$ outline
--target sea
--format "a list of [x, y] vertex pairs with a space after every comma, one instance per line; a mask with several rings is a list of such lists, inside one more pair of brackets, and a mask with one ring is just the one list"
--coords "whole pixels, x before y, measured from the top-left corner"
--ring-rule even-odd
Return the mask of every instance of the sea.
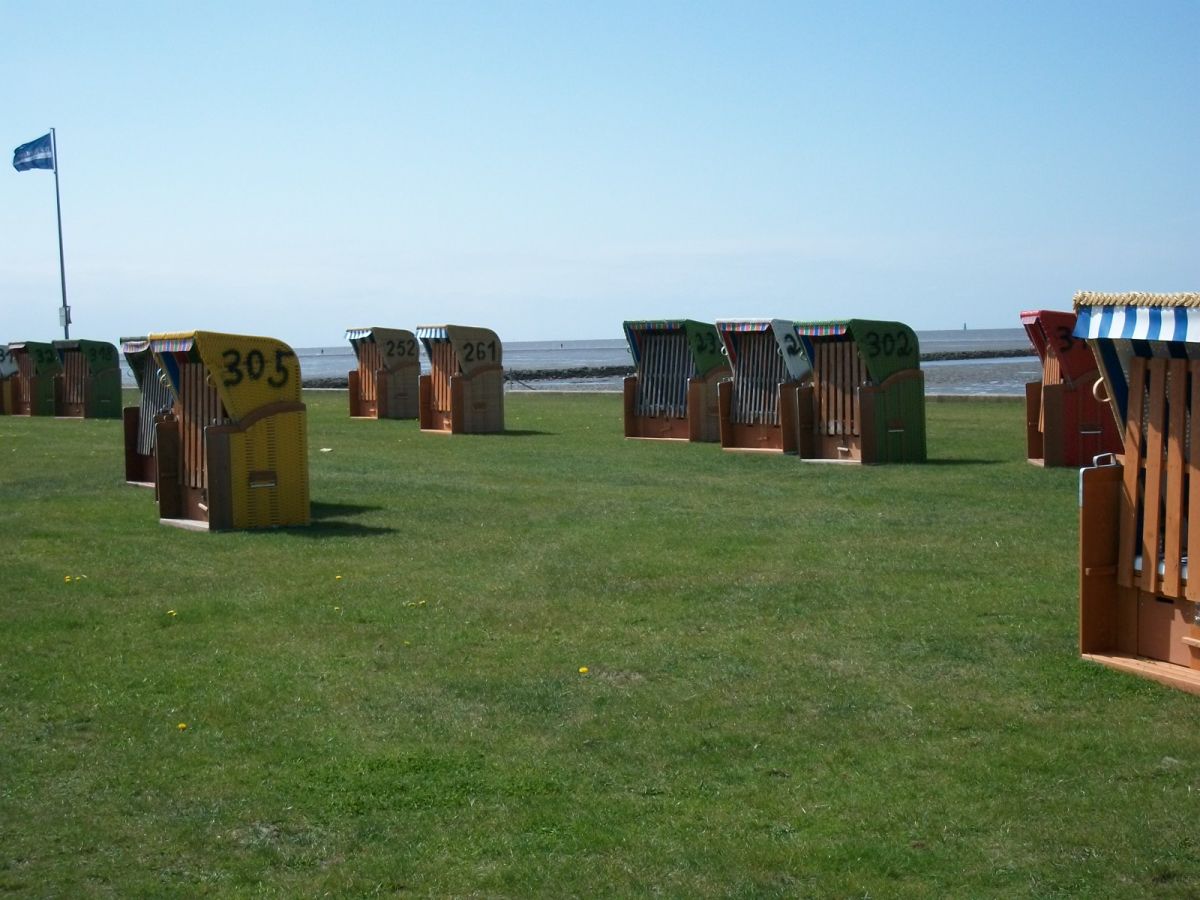
[[[1041, 378], [1041, 366], [1036, 356], [922, 362], [928, 394], [1023, 396], [1025, 383]], [[541, 341], [506, 341], [503, 348], [504, 366], [508, 371], [562, 370], [633, 365], [625, 338], [603, 338], [592, 340]], [[935, 330], [917, 332], [922, 353], [1029, 351], [1030, 345], [1022, 328]], [[348, 342], [343, 346], [296, 348], [303, 379], [344, 378], [356, 365], [353, 351]], [[513, 392], [540, 391], [619, 392], [622, 387], [622, 376], [509, 380], [508, 389]], [[126, 369], [124, 375], [127, 386], [133, 386], [132, 374]], [[428, 371], [428, 361], [422, 357], [422, 371]]]

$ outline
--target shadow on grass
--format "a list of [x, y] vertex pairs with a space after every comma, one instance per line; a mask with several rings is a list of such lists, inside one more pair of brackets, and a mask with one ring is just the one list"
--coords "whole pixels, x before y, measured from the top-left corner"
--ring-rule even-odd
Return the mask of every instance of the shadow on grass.
[[310, 501], [310, 516], [314, 522], [335, 517], [356, 515], [367, 512], [379, 511], [384, 507], [376, 505], [365, 505], [341, 503], [328, 503], [316, 501]]
[[513, 429], [508, 429], [503, 432], [497, 433], [497, 436], [518, 437], [543, 436], [551, 436], [557, 433], [537, 430]]
[[365, 513], [383, 510], [383, 506], [310, 501], [311, 525], [304, 527], [287, 528], [288, 533], [301, 537], [316, 538], [330, 536], [380, 536], [395, 533], [397, 529], [387, 526], [367, 525], [343, 520], [346, 517], [351, 517]]
[[388, 526], [376, 526], [338, 520], [327, 520], [319, 521], [314, 518], [313, 523], [306, 527], [287, 528], [287, 533], [305, 538], [382, 536], [396, 533], [398, 529]]
[[997, 459], [965, 458], [928, 458], [923, 465], [934, 466], [954, 466], [973, 465], [977, 466], [992, 465], [997, 465], [1006, 462], [1006, 460]]

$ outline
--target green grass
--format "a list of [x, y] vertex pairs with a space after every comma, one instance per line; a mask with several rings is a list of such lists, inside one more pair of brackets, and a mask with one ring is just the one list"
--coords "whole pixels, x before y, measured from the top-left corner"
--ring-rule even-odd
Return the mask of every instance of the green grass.
[[123, 485], [119, 423], [0, 418], [0, 893], [37, 896], [733, 896], [1196, 896], [1200, 891], [1198, 698], [1076, 659], [1076, 473], [1033, 468], [1023, 461], [1023, 410], [1016, 402], [929, 405], [930, 465], [859, 468], [621, 438], [619, 397], [510, 395], [507, 436], [423, 436], [412, 422], [349, 422], [343, 393], [309, 393], [313, 527], [260, 533], [193, 534], [158, 525], [151, 491]]

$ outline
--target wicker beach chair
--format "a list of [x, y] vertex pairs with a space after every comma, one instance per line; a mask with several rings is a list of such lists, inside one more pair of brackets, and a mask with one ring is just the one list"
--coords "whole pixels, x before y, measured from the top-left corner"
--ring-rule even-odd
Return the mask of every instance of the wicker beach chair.
[[1109, 294], [1084, 292], [1074, 297], [1078, 319], [1073, 336], [1089, 341], [1103, 380], [1103, 397], [1122, 434], [1122, 448], [1080, 471], [1080, 650], [1084, 657], [1121, 670], [1132, 672], [1200, 694], [1200, 630], [1196, 619], [1200, 593], [1200, 579], [1189, 579], [1189, 558], [1200, 558], [1200, 527], [1190, 523], [1200, 516], [1200, 293], [1162, 294]]
[[196, 331], [150, 335], [150, 347], [174, 397], [173, 414], [158, 418], [155, 426], [156, 482], [160, 518], [164, 523], [199, 529], [240, 529], [309, 524], [310, 516], [305, 407], [301, 400], [300, 368], [294, 351], [276, 339]]
[[438, 433], [496, 433], [504, 431], [504, 380], [502, 344], [495, 332], [485, 328], [455, 325], [418, 326], [416, 335], [423, 345], [430, 360], [431, 372], [419, 378], [420, 430]]
[[623, 327], [637, 373], [624, 379], [624, 425], [626, 438], [715, 442], [719, 440], [719, 425], [717, 384], [732, 373], [723, 353], [720, 338], [714, 325], [690, 320], [661, 320], [657, 321], [625, 321]]
[[1119, 451], [1121, 443], [1115, 422], [1107, 407], [1096, 398], [1095, 386], [1100, 377], [1095, 358], [1086, 340], [1074, 336], [1077, 315], [1072, 311], [1035, 310], [1020, 313], [1021, 322], [1042, 363], [1042, 379], [1025, 385], [1027, 456], [1030, 463], [1051, 467], [1062, 466], [1077, 467], [1088, 464], [1098, 453]]

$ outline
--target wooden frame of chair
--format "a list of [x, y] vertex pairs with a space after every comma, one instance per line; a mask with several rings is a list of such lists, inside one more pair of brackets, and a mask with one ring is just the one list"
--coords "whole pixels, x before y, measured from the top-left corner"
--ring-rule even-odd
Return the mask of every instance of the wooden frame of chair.
[[139, 405], [123, 408], [124, 465], [126, 482], [137, 486], [154, 487], [156, 480], [155, 423], [158, 416], [173, 415], [174, 397], [165, 374], [160, 369], [147, 337], [122, 337], [120, 349], [135, 379], [139, 395]]
[[356, 353], [358, 367], [348, 373], [350, 417], [355, 418], [382, 419], [416, 419], [419, 415], [420, 348], [415, 333], [406, 330], [376, 327], [347, 329], [346, 335]]
[[55, 379], [55, 416], [65, 418], [120, 418], [122, 414], [120, 358], [116, 346], [108, 342], [88, 340], [65, 340], [52, 342], [60, 362], [61, 371]]
[[504, 377], [502, 344], [495, 332], [485, 328], [455, 325], [432, 325], [417, 327], [416, 335], [423, 345], [430, 360], [430, 373], [421, 375], [419, 383], [419, 420], [421, 431], [449, 434], [476, 433], [500, 433], [504, 431]]
[[731, 370], [723, 354], [719, 335], [714, 325], [690, 320], [624, 321], [623, 328], [637, 374], [626, 377], [623, 384], [624, 431], [626, 438], [715, 442], [719, 440], [718, 382], [730, 376]]
[[832, 461], [871, 464], [926, 461], [924, 376], [919, 364], [919, 343], [914, 331], [901, 322], [852, 319], [838, 321], [793, 323], [801, 354], [808, 360], [811, 371], [798, 390], [799, 426], [799, 454], [805, 461]]
[[53, 416], [55, 411], [55, 378], [60, 372], [59, 359], [52, 343], [27, 341], [10, 343], [7, 348], [11, 359], [16, 366], [16, 372], [11, 378], [12, 414], [28, 416]]
[[9, 352], [7, 344], [0, 344], [0, 415], [11, 415], [13, 411], [13, 404], [15, 382], [14, 377], [18, 371], [16, 362]]
[[1072, 311], [1033, 310], [1020, 313], [1021, 322], [1042, 363], [1042, 379], [1025, 385], [1027, 457], [1031, 464], [1053, 467], [1078, 467], [1089, 464], [1098, 454], [1120, 451], [1123, 442], [1107, 405], [1096, 398], [1095, 386], [1100, 377], [1095, 358], [1086, 340], [1074, 336], [1077, 315]]
[[753, 320], [720, 320], [716, 326], [731, 367], [731, 377], [718, 384], [718, 409], [720, 442], [723, 449], [734, 450], [798, 453], [800, 444], [800, 416], [797, 393], [801, 380], [809, 375], [810, 367], [800, 348], [793, 321], [757, 319]]
[[293, 350], [276, 339], [196, 331], [153, 335], [148, 338], [158, 366], [166, 375], [174, 397], [173, 413], [155, 418], [156, 489], [161, 522], [203, 530], [255, 528], [309, 524], [310, 517], [305, 405], [301, 402], [300, 368]]
[[1200, 629], [1195, 622], [1200, 595], [1200, 579], [1189, 579], [1188, 558], [1200, 558], [1200, 526], [1190, 524], [1200, 513], [1200, 343], [1188, 338], [1200, 328], [1200, 294], [1099, 294], [1086, 292], [1075, 295], [1078, 320], [1073, 336], [1089, 340], [1100, 370], [1108, 404], [1124, 435], [1120, 455], [1080, 471], [1080, 651], [1084, 658], [1200, 694]]

